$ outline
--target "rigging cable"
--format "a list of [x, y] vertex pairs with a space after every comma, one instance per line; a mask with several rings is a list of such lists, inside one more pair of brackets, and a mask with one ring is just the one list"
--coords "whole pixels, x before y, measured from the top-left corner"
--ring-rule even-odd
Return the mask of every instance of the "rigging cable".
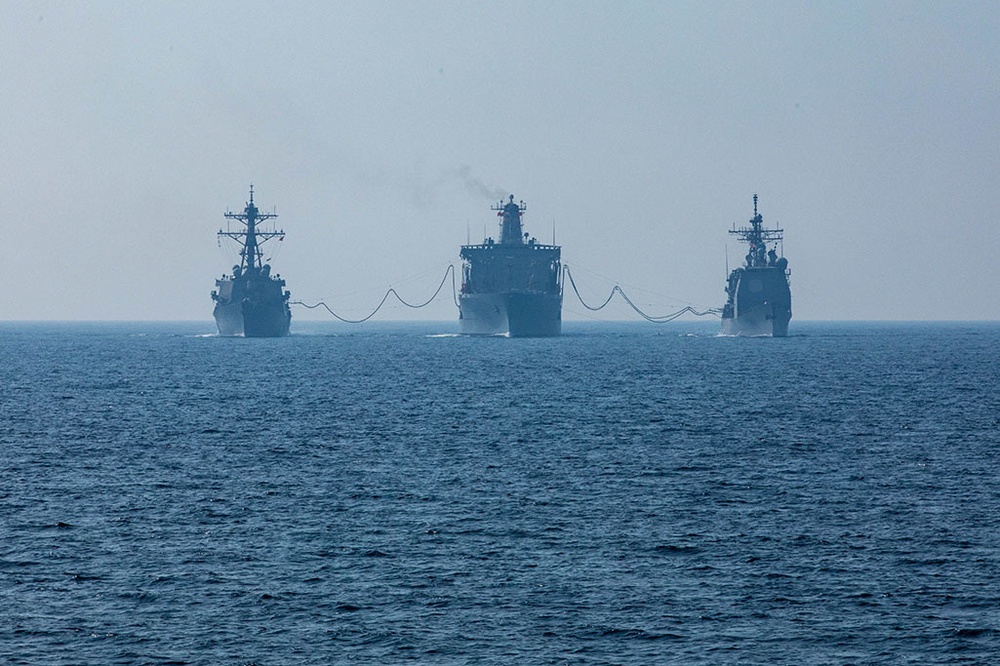
[[323, 301], [311, 305], [301, 301], [291, 301], [290, 304], [303, 306], [308, 309], [324, 308], [334, 317], [343, 323], [357, 324], [364, 323], [376, 315], [386, 303], [390, 295], [394, 296], [400, 303], [409, 308], [419, 309], [427, 306], [440, 294], [450, 274], [454, 304], [458, 307], [455, 271], [454, 265], [450, 264], [446, 270], [442, 280], [432, 296], [421, 304], [410, 303], [403, 299], [393, 287], [389, 288], [373, 311], [366, 316], [357, 320], [348, 319], [336, 313]]
[[680, 310], [666, 315], [658, 316], [649, 315], [636, 306], [618, 284], [614, 285], [609, 295], [600, 306], [591, 306], [584, 301], [576, 285], [568, 264], [565, 264], [563, 269], [580, 303], [587, 309], [595, 312], [604, 309], [610, 302], [616, 293], [621, 295], [622, 299], [638, 314], [647, 321], [654, 323], [668, 323], [687, 313], [697, 316], [720, 315], [722, 310], [715, 308], [700, 311], [690, 306], [686, 306]]

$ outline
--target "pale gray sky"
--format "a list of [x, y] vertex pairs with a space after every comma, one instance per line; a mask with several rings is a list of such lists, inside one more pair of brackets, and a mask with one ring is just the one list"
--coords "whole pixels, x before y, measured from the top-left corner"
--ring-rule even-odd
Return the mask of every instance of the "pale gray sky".
[[[211, 319], [213, 280], [234, 263], [215, 243], [226, 209], [241, 209], [252, 181], [262, 208], [276, 206], [287, 237], [271, 261], [298, 300], [323, 300], [348, 315], [364, 314], [391, 284], [414, 301], [428, 296], [468, 235], [495, 234], [494, 197], [508, 191], [527, 203], [526, 230], [546, 242], [553, 232], [585, 295], [596, 302], [617, 280], [656, 315], [684, 305], [722, 306], [727, 246], [733, 266], [744, 253], [725, 232], [750, 218], [755, 191], [766, 223], [785, 227], [796, 319], [1000, 319], [1000, 217], [997, 204], [1000, 148], [1000, 4], [993, 2], [353, 2], [197, 2], [4, 2], [0, 34], [0, 216], [8, 286], [0, 293], [1, 319]], [[444, 296], [424, 311], [389, 308], [381, 318], [454, 319], [457, 310]], [[564, 308], [567, 320], [585, 313], [568, 290]], [[608, 318], [634, 318], [619, 306]], [[295, 308], [296, 319], [324, 317]]]

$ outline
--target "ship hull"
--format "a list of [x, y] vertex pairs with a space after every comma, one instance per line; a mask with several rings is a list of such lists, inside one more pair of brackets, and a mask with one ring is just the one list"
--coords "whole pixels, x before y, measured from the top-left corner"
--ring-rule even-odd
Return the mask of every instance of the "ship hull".
[[284, 304], [274, 305], [255, 305], [248, 301], [241, 302], [220, 303], [215, 306], [214, 314], [220, 336], [268, 337], [282, 337], [289, 335], [291, 315], [290, 311]]
[[213, 313], [220, 336], [239, 336], [243, 335], [243, 317], [241, 305], [238, 303], [217, 303]]
[[721, 334], [735, 336], [758, 336], [785, 337], [788, 333], [788, 328], [791, 317], [791, 296], [785, 270], [776, 267], [738, 268], [730, 278], [730, 298], [723, 312]]
[[788, 327], [790, 319], [790, 312], [771, 314], [770, 309], [756, 308], [737, 317], [722, 318], [722, 335], [731, 336], [757, 336], [786, 337], [788, 333]]
[[562, 299], [560, 294], [536, 293], [502, 293], [480, 294], [460, 295], [460, 329], [463, 334], [474, 335], [507, 335], [511, 337], [548, 337], [561, 335], [561, 307]]

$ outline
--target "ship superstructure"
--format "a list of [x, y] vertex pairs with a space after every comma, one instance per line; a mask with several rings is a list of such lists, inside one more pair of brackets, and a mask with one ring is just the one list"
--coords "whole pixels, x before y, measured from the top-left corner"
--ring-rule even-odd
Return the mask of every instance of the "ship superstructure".
[[262, 246], [273, 239], [283, 240], [285, 232], [270, 225], [266, 229], [261, 224], [278, 217], [276, 213], [261, 213], [255, 204], [253, 186], [251, 186], [249, 200], [241, 213], [226, 212], [224, 217], [239, 224], [234, 229], [231, 223], [227, 230], [219, 230], [218, 237], [234, 240], [240, 246], [240, 263], [233, 266], [232, 273], [216, 280], [216, 290], [211, 293], [215, 304], [214, 315], [220, 335], [254, 337], [277, 337], [289, 334], [291, 315], [289, 304], [290, 292], [284, 289], [286, 282], [278, 275], [271, 275], [271, 266], [265, 262]]
[[500, 239], [486, 238], [482, 244], [461, 246], [461, 255], [463, 262], [462, 285], [459, 297], [461, 331], [466, 334], [485, 335], [507, 335], [512, 337], [555, 336], [561, 333], [562, 278], [560, 246], [541, 244], [522, 229], [522, 217], [526, 209], [523, 201], [515, 203], [511, 194], [507, 203], [502, 201], [491, 207], [501, 219]]
[[768, 229], [764, 227], [763, 218], [757, 209], [758, 199], [756, 193], [753, 198], [754, 206], [754, 216], [749, 222], [749, 226], [732, 229], [728, 232], [750, 246], [743, 266], [730, 271], [725, 289], [728, 297], [722, 313], [722, 335], [785, 337], [787, 333], [791, 314], [791, 296], [789, 284], [790, 273], [787, 260], [782, 255], [783, 229], [778, 228]]

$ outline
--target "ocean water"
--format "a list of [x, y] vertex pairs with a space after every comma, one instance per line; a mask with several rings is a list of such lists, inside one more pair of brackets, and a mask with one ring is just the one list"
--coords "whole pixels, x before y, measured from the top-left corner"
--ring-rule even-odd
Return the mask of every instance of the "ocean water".
[[567, 323], [560, 339], [466, 338], [453, 323], [341, 325], [295, 322], [290, 338], [262, 340], [215, 338], [212, 324], [0, 324], [0, 664], [331, 664], [335, 663], [528, 664], [1000, 664], [1000, 324], [792, 323], [792, 337], [777, 340], [716, 338], [714, 323]]

